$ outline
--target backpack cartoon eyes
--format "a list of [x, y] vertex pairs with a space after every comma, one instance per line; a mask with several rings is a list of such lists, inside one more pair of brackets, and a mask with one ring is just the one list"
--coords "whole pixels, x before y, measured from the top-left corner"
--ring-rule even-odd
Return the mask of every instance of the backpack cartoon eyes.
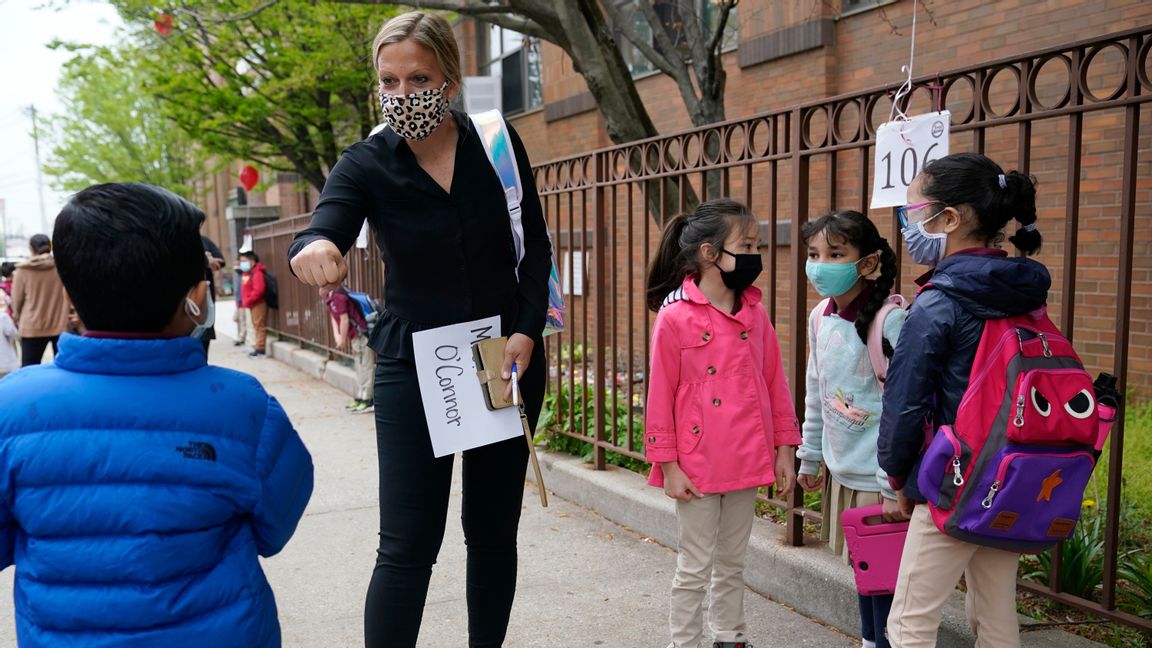
[[[1095, 401], [1092, 393], [1086, 389], [1081, 389], [1063, 403], [1063, 409], [1069, 415], [1076, 419], [1087, 419], [1093, 412], [1095, 408]], [[1030, 390], [1031, 403], [1038, 414], [1046, 418], [1050, 416], [1052, 409], [1052, 405], [1048, 398], [1033, 385]]]

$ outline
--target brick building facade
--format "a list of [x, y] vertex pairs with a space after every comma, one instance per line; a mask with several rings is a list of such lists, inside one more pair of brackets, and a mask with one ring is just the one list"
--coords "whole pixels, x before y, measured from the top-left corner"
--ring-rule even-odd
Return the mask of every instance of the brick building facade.
[[[737, 119], [898, 82], [907, 60], [913, 1], [743, 0], [737, 8], [735, 45], [725, 53], [727, 118]], [[1152, 24], [1152, 3], [1140, 0], [925, 0], [919, 5], [915, 70], [917, 76], [960, 68]], [[1092, 371], [1112, 368], [1117, 314], [1116, 264], [1120, 234], [1115, 217], [1121, 206], [1124, 116], [1114, 111], [1084, 115], [1075, 309], [1076, 341]], [[548, 43], [539, 43], [519, 63], [519, 91], [538, 70], [539, 102], [523, 101], [520, 109], [504, 111], [521, 135], [535, 164], [613, 146], [585, 83], [561, 49]], [[1053, 270], [1051, 309], [1059, 321], [1064, 252], [1063, 242], [1069, 133], [1064, 120], [1049, 120], [1023, 130], [1013, 125], [998, 126], [981, 135], [985, 152], [1008, 168], [1018, 168], [1022, 140], [1029, 140], [1029, 169], [1040, 181], [1040, 223], [1048, 242], [1039, 258]], [[613, 300], [605, 315], [615, 322], [604, 341], [616, 349], [617, 364], [627, 364], [616, 341], [632, 338], [635, 367], [642, 367], [648, 321], [634, 304], [642, 296], [643, 266], [648, 253], [638, 244], [614, 245], [604, 270], [616, 272]], [[1135, 229], [1129, 379], [1140, 392], [1149, 393], [1152, 384], [1152, 231], [1142, 226]], [[662, 74], [638, 75], [637, 88], [661, 134], [690, 129], [691, 123], [673, 81]], [[857, 152], [848, 151], [832, 178], [820, 160], [812, 166], [811, 184], [835, 184], [835, 198], [812, 194], [807, 218], [836, 207], [857, 207], [861, 204]], [[486, 73], [493, 60], [508, 62], [507, 44], [516, 40], [466, 18], [458, 23], [466, 74]], [[1107, 48], [1098, 54], [1087, 86], [1105, 95], [1125, 79], [1121, 54]], [[1152, 174], [1147, 173], [1152, 137], [1145, 125], [1138, 146], [1137, 218], [1144, 224], [1152, 214]], [[791, 279], [787, 236], [792, 214], [780, 213], [775, 286], [788, 286]], [[1036, 82], [1038, 101], [1054, 101], [1068, 86], [1046, 65]], [[1000, 97], [1015, 96], [1018, 81], [1003, 73], [990, 88], [990, 107], [1003, 113], [1009, 106], [996, 104]], [[788, 295], [778, 288], [772, 300], [786, 353], [791, 344], [784, 332], [791, 315]], [[589, 338], [577, 331], [575, 341], [590, 345], [596, 325], [594, 310], [578, 296], [571, 303], [578, 322], [588, 317]], [[586, 228], [585, 238], [595, 237], [592, 224], [581, 225], [579, 210], [557, 203], [548, 209], [565, 220], [573, 209], [576, 229]], [[956, 113], [966, 111], [973, 98], [954, 91], [947, 105]], [[971, 135], [953, 134], [952, 151], [974, 149]], [[773, 208], [788, 205], [788, 178], [782, 177]], [[761, 177], [753, 207], [762, 220], [768, 208], [760, 194], [765, 183]], [[559, 233], [562, 274], [571, 235]], [[617, 219], [612, 240], [625, 241], [628, 228]], [[915, 269], [905, 265], [902, 287], [907, 293]], [[630, 292], [620, 277], [630, 265], [633, 271]], [[632, 314], [631, 331], [621, 330], [620, 318]], [[889, 210], [871, 214], [887, 227]], [[730, 193], [741, 193], [740, 180], [734, 178]], [[931, 108], [921, 100], [913, 108], [920, 113]], [[617, 191], [613, 211], [626, 197]], [[1152, 110], [1139, 111], [1148, 125]]]

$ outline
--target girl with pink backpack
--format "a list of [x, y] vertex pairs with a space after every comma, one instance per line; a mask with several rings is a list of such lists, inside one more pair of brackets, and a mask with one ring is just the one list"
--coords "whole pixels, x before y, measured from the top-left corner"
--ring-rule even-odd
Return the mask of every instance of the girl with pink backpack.
[[[895, 254], [873, 223], [858, 211], [836, 211], [805, 224], [803, 233], [808, 255], [805, 274], [823, 300], [810, 312], [808, 326], [809, 353], [802, 444], [797, 453], [801, 463], [797, 482], [811, 492], [824, 486], [822, 534], [830, 549], [848, 559], [848, 549], [840, 515], [847, 509], [882, 504], [886, 520], [902, 519], [895, 495], [877, 461], [877, 445], [884, 374], [905, 320], [902, 297], [890, 294], [897, 277]], [[863, 648], [889, 648], [885, 629], [892, 598], [890, 594], [871, 595], [859, 594]], [[826, 468], [827, 482], [820, 474], [822, 462]]]
[[[979, 510], [991, 508], [993, 496], [1002, 483], [980, 487], [972, 470], [976, 451], [942, 432], [956, 426], [971, 382], [979, 379], [978, 352], [986, 328], [1002, 320], [1043, 312], [1052, 280], [1045, 266], [1026, 257], [1040, 250], [1041, 236], [1036, 229], [1036, 191], [1032, 177], [1015, 171], [1005, 171], [986, 156], [961, 152], [929, 162], [907, 190], [908, 205], [897, 211], [910, 260], [931, 270], [916, 282], [922, 287], [911, 308], [889, 371], [884, 394], [878, 457], [904, 512], [911, 516], [888, 626], [892, 645], [901, 648], [934, 648], [943, 605], [964, 573], [967, 589], [967, 615], [980, 647], [1017, 648], [1020, 644], [1015, 602], [1018, 552], [948, 535], [938, 528], [928, 504], [948, 506], [940, 492], [974, 482], [972, 506]], [[1056, 337], [1021, 332], [1010, 339], [1030, 354], [1053, 355]], [[925, 457], [926, 442], [934, 435], [951, 450], [937, 465]], [[999, 247], [1006, 238], [1004, 230], [1014, 219], [1014, 234], [1006, 239], [1025, 256], [1011, 256]]]

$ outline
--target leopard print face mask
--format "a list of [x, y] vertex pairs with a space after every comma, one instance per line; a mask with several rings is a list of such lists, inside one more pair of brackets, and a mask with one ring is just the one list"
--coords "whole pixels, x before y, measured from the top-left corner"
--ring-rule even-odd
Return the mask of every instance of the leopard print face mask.
[[445, 93], [448, 84], [446, 80], [442, 87], [404, 95], [394, 95], [380, 92], [379, 98], [382, 114], [392, 130], [405, 139], [418, 141], [426, 139], [442, 122], [447, 112], [448, 102]]

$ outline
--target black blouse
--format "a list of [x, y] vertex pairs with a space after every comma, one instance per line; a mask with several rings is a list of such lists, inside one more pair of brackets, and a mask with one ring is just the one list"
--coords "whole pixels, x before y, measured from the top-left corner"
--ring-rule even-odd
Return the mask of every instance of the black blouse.
[[289, 249], [289, 259], [314, 240], [330, 239], [344, 255], [352, 247], [366, 217], [375, 236], [385, 268], [384, 313], [368, 339], [371, 347], [382, 356], [412, 360], [412, 332], [497, 315], [501, 316], [502, 334], [521, 333], [539, 340], [544, 326], [551, 259], [551, 246], [527, 155], [518, 134], [508, 126], [521, 178], [525, 254], [516, 277], [516, 257], [504, 190], [467, 115], [453, 109], [459, 132], [451, 189], [447, 194], [420, 166], [406, 142], [389, 128], [347, 148], [329, 175], [308, 228], [298, 233]]

